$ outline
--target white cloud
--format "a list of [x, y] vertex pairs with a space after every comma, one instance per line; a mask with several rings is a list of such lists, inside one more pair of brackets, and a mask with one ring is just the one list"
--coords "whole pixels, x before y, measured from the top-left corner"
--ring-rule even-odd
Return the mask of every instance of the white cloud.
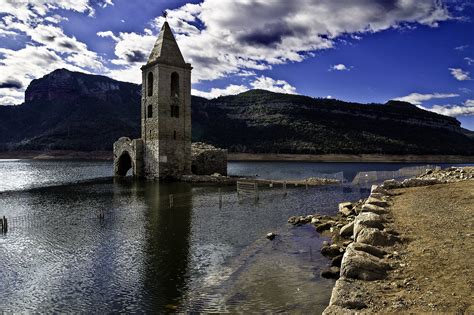
[[468, 64], [469, 65], [474, 65], [474, 60], [473, 58], [465, 57], [464, 59]]
[[[299, 62], [312, 55], [313, 51], [332, 48], [338, 37], [352, 34], [358, 38], [366, 33], [373, 33], [411, 23], [416, 23], [436, 27], [440, 21], [444, 21], [451, 18], [445, 6], [439, 0], [406, 0], [400, 1], [366, 0], [339, 1], [327, 0], [302, 0], [280, 1], [242, 0], [235, 1], [225, 0], [205, 0], [199, 4], [187, 4], [174, 10], [167, 10], [168, 15], [167, 19], [175, 33], [185, 59], [193, 64], [193, 82], [217, 79], [247, 71], [271, 69], [272, 65], [285, 64], [291, 62]], [[148, 53], [151, 48], [147, 38], [153, 34], [145, 33], [134, 33], [114, 35], [122, 39], [116, 44], [127, 47], [136, 44]], [[164, 20], [162, 16], [154, 20], [153, 36], [156, 37], [159, 28]], [[141, 74], [137, 72], [135, 81], [139, 80]], [[123, 52], [118, 58], [124, 60]], [[195, 27], [203, 24], [202, 29]]]
[[114, 35], [114, 33], [110, 31], [106, 31], [104, 32], [98, 32], [96, 35], [103, 38], [107, 38], [108, 37], [112, 39], [117, 42], [120, 41], [120, 38]]
[[102, 8], [106, 8], [108, 6], [113, 6], [114, 4], [112, 0], [105, 0], [101, 6]]
[[328, 70], [333, 71], [333, 70], [337, 71], [350, 71], [350, 67], [349, 69], [346, 65], [342, 64], [336, 64], [338, 65], [334, 65]]
[[463, 69], [457, 68], [449, 68], [450, 71], [454, 78], [459, 81], [464, 81], [471, 80], [470, 76], [470, 72], [462, 70]]
[[460, 45], [462, 46], [458, 46], [453, 49], [460, 51], [463, 51], [469, 47], [469, 45]]
[[209, 99], [218, 98], [216, 97], [222, 96], [239, 94], [249, 90], [248, 86], [242, 85], [229, 85], [229, 86], [223, 89], [216, 88], [212, 88], [209, 92], [204, 92], [199, 90], [193, 89], [192, 90], [192, 95], [203, 97]]
[[296, 94], [296, 88], [292, 86], [287, 82], [283, 80], [276, 80], [270, 77], [260, 76], [250, 83], [250, 87], [244, 85], [230, 85], [223, 89], [216, 88], [212, 88], [209, 92], [206, 92], [194, 89], [192, 90], [192, 94], [198, 96], [204, 97], [210, 99], [215, 98], [220, 96], [240, 94], [251, 89], [249, 88], [257, 89], [261, 89], [279, 93]]
[[254, 81], [250, 84], [254, 89], [262, 89], [270, 91], [279, 93], [296, 94], [296, 88], [287, 82], [283, 80], [276, 80], [272, 78], [263, 76], [260, 76]]
[[28, 45], [24, 48], [17, 51], [0, 48], [0, 54], [5, 56], [0, 67], [0, 84], [14, 78], [21, 83], [22, 88], [0, 89], [0, 104], [17, 104], [23, 102], [24, 91], [31, 80], [45, 75], [59, 68], [65, 68], [74, 71], [80, 71], [84, 72], [84, 70], [63, 60], [60, 55], [44, 46], [37, 47]]
[[423, 101], [427, 101], [433, 99], [441, 99], [457, 97], [459, 96], [458, 94], [448, 93], [436, 93], [430, 94], [410, 93], [412, 94], [402, 97], [396, 98], [393, 100], [403, 101], [408, 102], [415, 105], [421, 105]]
[[58, 68], [65, 68], [76, 71], [89, 72], [101, 72], [105, 71], [102, 58], [96, 53], [88, 49], [87, 45], [74, 37], [66, 34], [58, 24], [68, 19], [54, 13], [57, 9], [70, 10], [82, 13], [94, 14], [94, 10], [90, 5], [88, 0], [24, 0], [20, 1], [4, 0], [0, 7], [0, 36], [24, 36], [28, 38], [23, 47], [17, 50], [0, 48], [0, 85], [13, 78], [21, 83], [21, 87], [0, 88], [0, 104], [22, 103], [24, 92], [31, 80], [42, 76]]
[[427, 108], [420, 106], [419, 107], [423, 109], [431, 111], [439, 114], [453, 117], [462, 116], [473, 116], [474, 114], [474, 100], [467, 100], [461, 105], [435, 105], [431, 108]]

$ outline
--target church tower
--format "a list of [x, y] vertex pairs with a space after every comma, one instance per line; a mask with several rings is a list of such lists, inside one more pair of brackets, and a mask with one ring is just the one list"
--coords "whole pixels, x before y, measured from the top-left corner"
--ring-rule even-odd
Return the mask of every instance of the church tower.
[[185, 62], [168, 23], [165, 22], [149, 57], [147, 64], [142, 67], [141, 127], [143, 146], [143, 159], [144, 173], [145, 177], [162, 178], [175, 177], [186, 174], [191, 174], [191, 64]]

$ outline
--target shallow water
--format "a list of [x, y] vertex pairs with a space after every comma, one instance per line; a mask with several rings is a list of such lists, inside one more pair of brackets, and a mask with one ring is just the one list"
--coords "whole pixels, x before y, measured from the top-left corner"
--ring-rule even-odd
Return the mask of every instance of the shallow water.
[[[9, 232], [0, 238], [0, 310], [10, 312], [114, 312], [213, 311], [290, 311], [294, 309], [305, 312], [323, 309], [329, 298], [332, 281], [319, 278], [319, 271], [326, 262], [319, 254], [321, 240], [314, 229], [288, 227], [286, 220], [292, 215], [335, 213], [339, 202], [359, 199], [368, 195], [367, 188], [332, 186], [288, 189], [287, 197], [280, 188], [262, 189], [259, 202], [237, 199], [235, 187], [137, 181], [128, 178], [121, 180], [110, 179], [111, 164], [106, 162], [30, 161], [0, 162], [0, 173], [6, 182], [2, 183], [0, 195], [0, 214], [9, 217]], [[274, 178], [295, 178], [296, 174], [281, 170], [294, 168], [295, 164], [278, 164], [273, 170], [269, 164], [248, 163], [248, 174], [256, 168]], [[231, 173], [245, 173], [245, 163], [232, 164], [228, 167]], [[280, 236], [272, 243], [263, 238], [268, 231], [276, 231]], [[321, 172], [321, 166], [314, 163], [316, 170], [307, 167], [306, 174]], [[222, 191], [223, 205], [219, 207], [219, 187]], [[174, 206], [170, 207], [169, 194], [174, 195]], [[21, 174], [25, 168], [30, 175], [25, 179]]]

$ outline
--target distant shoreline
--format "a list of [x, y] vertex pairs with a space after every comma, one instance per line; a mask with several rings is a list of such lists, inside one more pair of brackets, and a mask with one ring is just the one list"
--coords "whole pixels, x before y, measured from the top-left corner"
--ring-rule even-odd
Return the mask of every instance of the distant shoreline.
[[0, 152], [0, 159], [23, 159], [46, 160], [109, 160], [113, 160], [113, 152], [109, 151], [93, 151], [89, 152], [81, 151], [57, 150], [50, 151], [6, 151]]
[[392, 162], [411, 163], [474, 163], [474, 156], [439, 155], [394, 155], [372, 154], [362, 154], [358, 155], [350, 154], [327, 154], [323, 155], [289, 154], [261, 154], [239, 153], [229, 153], [228, 158], [229, 161], [282, 161], [315, 162], [332, 162], [339, 163], [343, 162], [356, 163], [377, 163]]
[[[352, 154], [328, 154], [320, 155], [298, 154], [276, 154], [272, 153], [266, 154], [236, 153], [228, 153], [228, 161], [283, 161], [306, 162], [346, 163], [422, 163], [474, 163], [474, 156], [440, 155], [394, 155], [372, 154], [362, 154], [358, 155]], [[56, 150], [50, 151], [8, 151], [0, 152], [0, 159], [24, 159], [47, 160], [96, 160], [113, 161], [113, 152], [109, 151], [93, 151], [89, 152], [79, 151]]]

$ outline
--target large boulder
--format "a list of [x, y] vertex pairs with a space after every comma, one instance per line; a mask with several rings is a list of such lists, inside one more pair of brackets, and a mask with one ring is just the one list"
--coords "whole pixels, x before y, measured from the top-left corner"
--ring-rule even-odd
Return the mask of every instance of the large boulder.
[[358, 251], [362, 251], [377, 257], [379, 258], [383, 258], [387, 253], [387, 252], [377, 247], [370, 245], [362, 243], [353, 243], [349, 246], [352, 246], [353, 249]]
[[381, 259], [364, 251], [356, 250], [357, 246], [352, 243], [347, 248], [342, 261], [341, 268], [341, 277], [344, 277], [369, 281], [384, 279], [387, 275], [387, 271], [390, 270], [390, 266]]
[[354, 208], [352, 203], [350, 202], [342, 202], [344, 203], [340, 203], [338, 209], [339, 207], [339, 212], [344, 216], [348, 216], [354, 214], [355, 214]]
[[375, 246], [391, 246], [400, 241], [398, 237], [392, 234], [382, 231], [377, 228], [364, 228], [359, 230], [357, 235], [355, 239], [356, 242], [361, 243], [367, 244]]
[[394, 179], [392, 179], [384, 181], [381, 187], [383, 189], [394, 189], [403, 187], [403, 185], [399, 182]]
[[341, 237], [343, 237], [347, 238], [353, 235], [354, 226], [354, 222], [353, 221], [345, 225], [340, 229], [339, 233]]
[[384, 228], [383, 224], [384, 220], [381, 216], [375, 213], [371, 212], [362, 212], [355, 218], [354, 223], [354, 228], [353, 232], [354, 238], [357, 238], [358, 234], [362, 229], [367, 228], [373, 228], [382, 229]]
[[367, 200], [365, 203], [366, 204], [370, 204], [375, 205], [381, 207], [387, 207], [389, 205], [387, 201], [385, 200], [379, 199], [375, 197], [372, 197], [372, 194]]
[[[337, 280], [333, 289], [332, 294], [329, 305], [334, 306], [340, 307], [346, 309], [355, 310], [359, 310], [367, 308], [367, 303], [364, 301], [368, 301], [370, 297], [368, 293], [365, 291], [361, 285], [350, 279], [341, 278]], [[330, 314], [325, 312], [324, 314]]]
[[360, 212], [362, 213], [366, 212], [370, 212], [378, 214], [383, 214], [387, 213], [387, 210], [384, 208], [373, 204], [369, 204], [365, 203], [367, 204], [362, 205], [361, 210]]

